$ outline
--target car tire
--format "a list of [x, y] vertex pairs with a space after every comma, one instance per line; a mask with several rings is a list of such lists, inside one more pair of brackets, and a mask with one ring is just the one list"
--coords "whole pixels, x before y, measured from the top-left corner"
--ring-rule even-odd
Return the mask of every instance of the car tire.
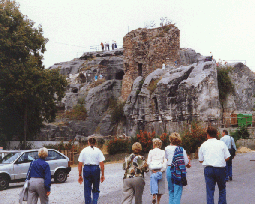
[[8, 177], [4, 175], [0, 175], [0, 190], [4, 190], [8, 188], [9, 186], [9, 181]]
[[67, 179], [67, 174], [65, 170], [61, 169], [59, 171], [58, 169], [54, 175], [54, 181], [58, 183], [64, 183]]

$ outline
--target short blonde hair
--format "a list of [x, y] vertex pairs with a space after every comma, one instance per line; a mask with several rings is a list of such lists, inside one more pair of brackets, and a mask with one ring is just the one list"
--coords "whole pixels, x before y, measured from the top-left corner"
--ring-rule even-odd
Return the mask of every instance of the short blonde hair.
[[41, 147], [38, 151], [38, 156], [41, 158], [46, 158], [48, 155], [48, 149], [44, 147], [42, 149]]
[[135, 142], [132, 146], [132, 151], [136, 152], [140, 152], [142, 150], [142, 146], [139, 142]]
[[180, 145], [182, 141], [181, 140], [180, 134], [176, 132], [172, 133], [169, 137], [169, 140], [171, 144], [176, 145]]
[[151, 141], [153, 142], [153, 146], [156, 148], [161, 148], [162, 146], [162, 142], [159, 138], [155, 138]]

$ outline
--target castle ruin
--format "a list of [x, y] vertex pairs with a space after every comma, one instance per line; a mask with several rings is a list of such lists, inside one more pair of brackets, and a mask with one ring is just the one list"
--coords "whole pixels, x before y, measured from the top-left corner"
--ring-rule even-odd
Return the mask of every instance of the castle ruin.
[[150, 29], [144, 28], [140, 28], [136, 30], [130, 31], [127, 35], [123, 37], [123, 46], [124, 50], [123, 55], [124, 55], [123, 66], [125, 74], [123, 78], [122, 93], [122, 97], [125, 101], [129, 95], [131, 91], [134, 80], [139, 76], [146, 77], [150, 73], [157, 69], [162, 67], [162, 64], [173, 66], [179, 63], [180, 59], [179, 55], [180, 45], [180, 30], [172, 24], [166, 26]]

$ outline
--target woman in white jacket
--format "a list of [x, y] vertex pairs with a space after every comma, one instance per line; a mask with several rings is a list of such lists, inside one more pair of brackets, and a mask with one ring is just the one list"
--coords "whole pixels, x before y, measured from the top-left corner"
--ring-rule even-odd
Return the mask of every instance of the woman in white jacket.
[[153, 199], [152, 203], [156, 203], [159, 204], [161, 197], [165, 192], [165, 180], [166, 176], [165, 173], [167, 160], [165, 158], [165, 151], [160, 149], [162, 145], [162, 141], [158, 138], [154, 138], [153, 141], [153, 149], [149, 152], [148, 156], [147, 163], [149, 166], [151, 175], [150, 178], [150, 184], [151, 194], [153, 195]]

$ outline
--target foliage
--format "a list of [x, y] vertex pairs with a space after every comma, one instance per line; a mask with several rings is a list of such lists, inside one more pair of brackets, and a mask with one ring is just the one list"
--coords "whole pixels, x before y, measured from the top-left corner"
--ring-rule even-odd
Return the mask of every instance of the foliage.
[[[153, 138], [156, 138], [155, 132], [150, 133], [150, 132], [140, 130], [140, 133], [135, 136], [128, 139], [115, 138], [107, 142], [107, 150], [109, 154], [124, 153], [128, 152], [131, 153], [132, 151], [132, 145], [136, 142], [140, 142], [142, 146], [142, 154], [147, 153], [153, 148], [153, 144], [152, 142]], [[162, 141], [162, 148], [160, 149], [163, 149], [170, 144], [168, 137], [168, 134], [164, 133], [159, 137]]]
[[39, 131], [43, 121], [50, 122], [55, 119], [57, 110], [55, 101], [59, 101], [63, 98], [67, 84], [66, 79], [60, 75], [58, 70], [46, 70], [42, 64], [43, 54], [46, 50], [45, 45], [49, 39], [44, 38], [42, 27], [35, 28], [34, 23], [20, 12], [18, 6], [15, 1], [1, 0], [0, 3], [0, 87], [0, 111], [1, 109], [0, 122], [1, 131], [10, 141], [13, 135], [18, 136], [21, 141], [24, 140], [26, 146], [26, 139], [32, 139], [35, 134]]
[[137, 134], [137, 141], [141, 143], [142, 147], [142, 151], [143, 153], [147, 153], [153, 148], [153, 144], [152, 141], [154, 137], [155, 139], [156, 134], [155, 136], [155, 131], [151, 133], [149, 132], [140, 130], [140, 134]]
[[83, 104], [79, 104], [75, 105], [71, 110], [66, 111], [65, 116], [71, 120], [86, 120], [87, 116], [87, 111]]
[[217, 69], [217, 77], [219, 92], [219, 98], [222, 105], [225, 101], [229, 93], [234, 93], [234, 86], [229, 76], [229, 72], [231, 72], [231, 67], [227, 66], [218, 66]]
[[109, 99], [109, 107], [111, 110], [111, 122], [116, 124], [120, 122], [124, 122], [125, 124], [126, 118], [124, 114], [123, 107], [124, 109], [125, 102], [118, 102], [117, 100], [113, 99]]
[[105, 143], [105, 140], [103, 138], [99, 138], [98, 140], [97, 138], [97, 147], [101, 149]]
[[151, 95], [155, 90], [157, 87], [157, 83], [161, 80], [159, 79], [152, 79], [150, 82], [150, 83], [147, 88], [150, 92]]
[[128, 151], [130, 144], [129, 140], [122, 139], [120, 138], [116, 138], [116, 137], [113, 139], [108, 141], [107, 144], [107, 149], [108, 153], [112, 155], [118, 153], [124, 153]]
[[104, 83], [106, 80], [105, 78], [101, 78], [103, 79], [98, 79], [98, 80], [93, 82], [90, 84], [90, 88], [93, 88], [99, 86], [99, 85]]
[[250, 135], [249, 131], [248, 130], [247, 126], [244, 126], [244, 125], [240, 127], [233, 132], [230, 132], [230, 135], [234, 138], [235, 142], [240, 139], [248, 139]]
[[43, 146], [47, 148], [48, 149], [55, 149], [59, 151], [62, 150], [72, 150], [77, 152], [79, 148], [78, 145], [75, 144], [75, 138], [73, 141], [72, 139], [67, 142], [69, 143], [64, 143], [62, 140], [60, 143], [56, 144], [44, 144]]
[[165, 149], [165, 147], [167, 147], [170, 143], [169, 138], [169, 134], [165, 133], [161, 133], [163, 134], [158, 138], [162, 141], [162, 145], [161, 149]]
[[206, 141], [206, 128], [202, 127], [202, 125], [197, 122], [192, 122], [190, 129], [186, 130], [182, 136], [182, 144], [181, 144], [187, 152], [188, 153], [195, 153], [204, 141]]

